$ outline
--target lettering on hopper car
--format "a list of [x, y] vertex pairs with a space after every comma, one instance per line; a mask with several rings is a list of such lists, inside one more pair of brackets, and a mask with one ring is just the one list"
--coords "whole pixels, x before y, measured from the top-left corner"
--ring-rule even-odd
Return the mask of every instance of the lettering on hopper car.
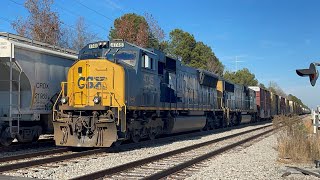
[[82, 89], [86, 87], [86, 88], [90, 89], [92, 88], [97, 89], [101, 88], [105, 89], [106, 87], [101, 83], [107, 78], [105, 77], [97, 77], [90, 76], [86, 77], [79, 77], [78, 81], [77, 82], [79, 89]]
[[50, 101], [50, 99], [52, 95], [50, 92], [50, 87], [49, 83], [43, 82], [36, 82], [34, 86], [35, 89], [34, 90], [32, 108], [34, 110], [50, 110], [50, 105], [49, 107]]
[[36, 83], [36, 88], [41, 89], [48, 89], [49, 85], [46, 83]]

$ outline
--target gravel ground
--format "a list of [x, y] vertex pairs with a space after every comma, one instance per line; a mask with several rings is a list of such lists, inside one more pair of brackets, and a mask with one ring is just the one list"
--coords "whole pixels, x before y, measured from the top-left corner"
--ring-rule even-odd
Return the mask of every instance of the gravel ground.
[[140, 159], [148, 157], [165, 152], [203, 142], [225, 136], [255, 128], [260, 127], [266, 125], [257, 125], [236, 129], [220, 133], [208, 135], [200, 137], [191, 137], [184, 139], [182, 137], [178, 138], [173, 137], [165, 143], [159, 143], [155, 144], [151, 142], [146, 143], [147, 145], [145, 147], [137, 148], [133, 150], [125, 151], [117, 153], [108, 153], [100, 154], [83, 158], [75, 159], [71, 161], [60, 163], [51, 164], [46, 166], [42, 167], [29, 168], [28, 170], [20, 170], [16, 172], [9, 172], [4, 174], [7, 175], [19, 176], [35, 178], [56, 179], [66, 179], [83, 175], [88, 173], [97, 171]]
[[[277, 146], [277, 142], [276, 135], [272, 135], [259, 141], [248, 147], [239, 148], [235, 151], [231, 151], [222, 155], [218, 156], [207, 161], [205, 164], [207, 167], [202, 168], [199, 172], [194, 174], [188, 178], [189, 180], [194, 179], [262, 179], [318, 179], [317, 177], [304, 175], [287, 167], [288, 166], [297, 166], [307, 170], [320, 171], [320, 169], [316, 170], [312, 164], [302, 164], [298, 165], [288, 164], [283, 164], [278, 162], [278, 153], [276, 150]], [[282, 175], [287, 172], [292, 172], [292, 174], [282, 178]]]
[[[7, 152], [1, 152], [0, 154], [0, 158], [4, 157], [15, 156], [25, 154], [30, 154], [38, 152], [51, 150], [56, 149], [58, 148], [53, 146], [52, 146], [50, 147], [44, 147], [30, 148], [16, 151], [10, 152], [11, 151]], [[2, 165], [1, 162], [0, 165]]]
[[[56, 149], [56, 147], [52, 144], [49, 143], [51, 142], [44, 142], [44, 140], [52, 139], [53, 141], [53, 135], [52, 135], [44, 134], [46, 135], [41, 135], [39, 138], [39, 143], [34, 143], [34, 145], [32, 146], [28, 146], [31, 144], [26, 144], [26, 146], [25, 146], [22, 144], [16, 144], [11, 146], [18, 146], [18, 148], [16, 147], [12, 148], [15, 150], [9, 149], [10, 147], [4, 147], [5, 150], [1, 149], [2, 148], [4, 148], [1, 145], [0, 147], [0, 157], [14, 156], [18, 155], [25, 154], [33, 153], [43, 151], [54, 149]], [[16, 138], [13, 142], [17, 142]]]

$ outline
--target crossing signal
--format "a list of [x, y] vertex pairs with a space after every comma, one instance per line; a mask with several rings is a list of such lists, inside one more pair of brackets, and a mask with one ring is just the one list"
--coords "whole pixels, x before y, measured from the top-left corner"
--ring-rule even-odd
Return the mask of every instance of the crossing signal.
[[316, 82], [318, 78], [319, 74], [318, 70], [316, 68], [317, 65], [320, 65], [320, 64], [316, 63], [311, 63], [309, 67], [309, 69], [297, 69], [296, 72], [299, 76], [306, 77], [304, 76], [309, 76], [310, 82], [312, 86], [315, 86]]

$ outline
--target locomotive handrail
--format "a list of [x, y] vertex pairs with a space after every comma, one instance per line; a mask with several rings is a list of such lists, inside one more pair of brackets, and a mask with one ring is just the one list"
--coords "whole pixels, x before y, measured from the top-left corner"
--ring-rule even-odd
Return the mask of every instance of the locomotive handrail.
[[62, 94], [63, 90], [61, 90], [58, 96], [57, 97], [57, 98], [53, 106], [53, 122], [55, 119], [55, 114], [57, 111], [56, 107], [59, 100]]

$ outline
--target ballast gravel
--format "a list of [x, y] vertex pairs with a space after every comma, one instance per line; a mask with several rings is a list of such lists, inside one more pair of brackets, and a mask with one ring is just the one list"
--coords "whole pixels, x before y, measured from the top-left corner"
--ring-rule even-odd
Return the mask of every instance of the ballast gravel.
[[252, 145], [242, 149], [237, 148], [237, 152], [233, 151], [220, 155], [215, 158], [211, 159], [206, 163], [207, 167], [203, 168], [197, 173], [186, 179], [190, 180], [197, 179], [246, 179], [250, 180], [255, 179], [318, 179], [318, 178], [311, 176], [307, 176], [302, 174], [298, 172], [294, 172], [297, 174], [292, 174], [285, 177], [281, 177], [284, 173], [288, 172], [288, 168], [284, 164], [277, 162], [278, 156], [276, 149], [277, 142], [276, 135], [272, 135]]
[[[75, 159], [60, 163], [47, 164], [47, 165], [38, 167], [34, 167], [27, 169], [23, 169], [13, 172], [5, 172], [4, 175], [27, 177], [31, 178], [50, 179], [68, 179], [76, 177], [101, 170], [117, 166], [126, 163], [141, 159], [159, 154], [180, 148], [203, 142], [214, 139], [245, 131], [264, 126], [272, 124], [270, 123], [266, 123], [268, 124], [249, 126], [238, 129], [234, 129], [223, 132], [216, 133], [212, 130], [212, 134], [201, 136], [195, 137], [191, 137], [187, 134], [182, 136], [177, 137], [173, 136], [169, 138], [164, 143], [159, 143], [147, 142], [145, 146], [138, 148], [132, 149], [125, 151], [114, 153], [106, 153], [98, 154], [93, 156], [83, 157]], [[207, 132], [202, 132], [205, 134]]]
[[[234, 150], [216, 157], [209, 160], [205, 163], [207, 167], [201, 168], [202, 169], [188, 178], [188, 180], [199, 179], [246, 179], [250, 180], [255, 179], [263, 179], [261, 180], [270, 179], [278, 179], [303, 180], [320, 179], [316, 177], [309, 175], [305, 175], [288, 167], [289, 166], [296, 166], [308, 170], [319, 173], [320, 169], [316, 170], [312, 164], [285, 164], [278, 162], [277, 141], [277, 136], [278, 135], [274, 134], [255, 143], [248, 147], [238, 148], [235, 152]], [[292, 173], [286, 176], [285, 176], [288, 172]]]
[[[4, 175], [16, 176], [32, 178], [49, 179], [69, 179], [108, 168], [114, 167], [126, 163], [152, 156], [169, 151], [214, 139], [264, 126], [266, 125], [256, 125], [254, 126], [250, 126], [239, 129], [235, 129], [224, 132], [215, 133], [198, 137], [175, 137], [169, 138], [169, 140], [164, 143], [158, 143], [148, 142], [146, 146], [121, 152], [113, 153], [106, 153], [75, 159], [60, 163], [50, 164], [43, 166], [20, 170], [13, 172], [4, 173]], [[277, 153], [275, 149], [276, 144], [276, 140], [275, 136], [271, 136], [258, 142], [253, 145], [243, 149], [237, 149], [235, 153], [232, 151], [222, 155], [218, 156], [213, 160], [211, 160], [210, 165], [201, 169], [199, 173], [195, 173], [189, 179], [281, 179], [284, 169], [281, 169], [283, 165], [277, 164]], [[293, 178], [300, 175], [291, 175], [286, 178]]]

